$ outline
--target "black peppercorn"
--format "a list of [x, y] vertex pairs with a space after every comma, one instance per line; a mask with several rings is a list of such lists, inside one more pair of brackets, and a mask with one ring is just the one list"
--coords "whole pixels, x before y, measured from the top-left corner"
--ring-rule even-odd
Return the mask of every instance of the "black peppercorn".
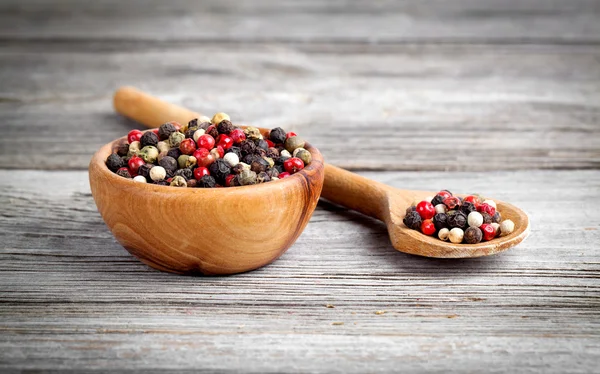
[[194, 118], [188, 122], [188, 129], [197, 129], [198, 127], [198, 118]]
[[407, 214], [412, 211], [416, 211], [416, 206], [411, 206], [406, 209], [406, 214]]
[[448, 228], [448, 221], [447, 223], [448, 216], [444, 213], [438, 213], [434, 215], [433, 220], [434, 225], [437, 231], [441, 230], [443, 228]]
[[131, 179], [132, 177], [127, 168], [124, 167], [119, 169], [116, 172], [116, 174], [122, 177], [126, 178]]
[[256, 142], [256, 146], [261, 149], [262, 149], [266, 152], [269, 148], [268, 144], [264, 139], [260, 139]]
[[218, 159], [209, 166], [210, 175], [212, 175], [218, 183], [224, 185], [225, 179], [230, 173], [231, 175], [231, 170], [228, 164], [222, 159]]
[[267, 172], [259, 172], [257, 176], [257, 183], [262, 183], [269, 182], [271, 179]]
[[232, 169], [232, 173], [235, 174], [240, 174], [245, 168], [245, 166], [241, 164], [236, 164]]
[[230, 153], [235, 153], [238, 157], [240, 160], [242, 157], [242, 155], [241, 148], [236, 146], [232, 146], [232, 147], [226, 150], [225, 153], [225, 154]]
[[159, 140], [157, 135], [155, 133], [151, 131], [146, 131], [142, 136], [140, 140], [141, 146], [142, 148], [146, 146], [152, 146], [156, 147], [157, 144]]
[[216, 140], [219, 135], [219, 133], [216, 127], [212, 127], [208, 130], [207, 128], [206, 134], [207, 134], [211, 136]]
[[191, 169], [187, 168], [182, 168], [184, 169], [177, 169], [179, 170], [175, 171], [174, 176], [182, 176], [186, 181], [193, 178], [193, 172]]
[[197, 186], [197, 181], [194, 179], [191, 179], [187, 180], [187, 186], [188, 188], [192, 188]]
[[185, 138], [189, 138], [193, 139], [193, 136], [194, 134], [197, 130], [197, 128], [188, 128], [185, 133]]
[[458, 211], [454, 214], [450, 215], [448, 215], [447, 220], [448, 226], [451, 228], [459, 228], [463, 229], [466, 228], [467, 224], [467, 216], [462, 212]]
[[492, 222], [495, 223], [501, 223], [502, 219], [502, 217], [499, 211], [497, 209], [496, 211], [492, 218]]
[[174, 158], [176, 160], [181, 156], [181, 152], [179, 148], [172, 148], [167, 152], [167, 156]]
[[248, 154], [252, 154], [255, 152], [256, 146], [254, 142], [252, 140], [246, 139], [247, 140], [243, 140], [240, 144], [240, 148], [243, 156], [250, 155]]
[[253, 161], [251, 164], [251, 170], [258, 174], [258, 173], [265, 172], [269, 166], [269, 165], [267, 161], [263, 159], [258, 159], [260, 160]]
[[476, 207], [475, 206], [472, 202], [468, 201], [463, 201], [463, 202], [459, 209], [462, 212], [466, 215], [468, 216], [468, 214], [474, 211], [476, 211]]
[[432, 199], [431, 204], [435, 207], [436, 205], [443, 204], [444, 197], [438, 194]]
[[108, 157], [106, 161], [106, 165], [110, 171], [115, 172], [122, 167], [126, 165], [121, 157], [114, 153], [113, 153], [108, 156]]
[[120, 156], [127, 156], [129, 149], [129, 144], [124, 142], [119, 144], [116, 147], [116, 153]]
[[273, 143], [278, 144], [282, 144], [285, 142], [286, 138], [286, 133], [282, 128], [278, 127], [276, 128], [275, 128], [270, 131], [269, 138]]
[[278, 169], [273, 167], [274, 168], [270, 168], [267, 170], [267, 174], [268, 174], [270, 178], [277, 177], [279, 176], [280, 172], [279, 173]]
[[262, 158], [266, 157], [267, 151], [259, 147], [257, 147], [254, 154], [260, 156]]
[[204, 175], [197, 183], [197, 187], [204, 188], [214, 188], [216, 185], [216, 181], [214, 177], [210, 175]]
[[228, 135], [235, 127], [229, 120], [223, 120], [217, 125], [217, 129], [219, 133], [220, 134], [224, 134]]
[[161, 166], [168, 172], [170, 171], [174, 173], [177, 169], [178, 165], [177, 160], [170, 156], [163, 156], [158, 163]]
[[278, 157], [279, 157], [279, 152], [276, 148], [272, 147], [268, 149], [266, 153], [266, 156], [274, 159]]
[[253, 154], [248, 154], [242, 158], [242, 162], [246, 163], [246, 164], [250, 165], [255, 161], [262, 160], [262, 159], [259, 155]]
[[274, 168], [278, 170], [279, 173], [283, 173], [285, 170], [284, 166], [282, 165], [275, 165]]
[[151, 180], [150, 175], [150, 171], [154, 165], [152, 164], [147, 163], [142, 165], [141, 165], [138, 170], [138, 174], [144, 176], [147, 180]]
[[493, 222], [493, 218], [492, 217], [489, 213], [485, 212], [481, 212], [481, 214], [483, 218], [483, 223], [487, 224], [491, 224]]
[[463, 238], [463, 241], [468, 244], [475, 244], [481, 242], [483, 235], [482, 231], [479, 228], [475, 227], [470, 227], [465, 230]]
[[410, 211], [412, 212], [407, 213], [403, 221], [406, 226], [412, 229], [416, 230], [420, 230], [421, 225], [422, 221], [421, 217], [418, 212], [414, 211]]
[[177, 131], [177, 128], [171, 123], [166, 123], [162, 125], [161, 125], [158, 130], [158, 136], [159, 140], [164, 140], [168, 139], [171, 134], [172, 133]]

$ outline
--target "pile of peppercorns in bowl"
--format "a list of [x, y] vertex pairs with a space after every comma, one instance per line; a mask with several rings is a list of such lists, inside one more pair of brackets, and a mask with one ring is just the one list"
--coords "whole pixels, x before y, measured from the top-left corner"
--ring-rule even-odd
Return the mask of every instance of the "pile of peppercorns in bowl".
[[492, 200], [487, 200], [478, 195], [470, 195], [463, 198], [453, 195], [449, 190], [442, 190], [435, 197], [426, 199], [422, 201], [416, 201], [407, 209], [403, 222], [408, 227], [429, 236], [437, 236], [440, 240], [449, 241], [455, 244], [476, 244], [482, 241], [489, 241], [498, 236], [505, 236], [513, 232], [515, 227], [514, 222], [509, 219], [502, 220], [501, 212], [497, 211], [496, 203]]
[[285, 178], [301, 170], [312, 162], [312, 155], [305, 147], [305, 141], [293, 132], [286, 132], [279, 127], [271, 130], [265, 137], [258, 128], [249, 126], [244, 128], [234, 126], [226, 113], [216, 113], [213, 118], [203, 117], [195, 119], [184, 125], [174, 122], [165, 123], [157, 129], [145, 132], [133, 130], [128, 134], [126, 142], [118, 143], [106, 160], [106, 167], [121, 177], [132, 179], [136, 182], [178, 187], [198, 187], [202, 188], [243, 186], [258, 184]]

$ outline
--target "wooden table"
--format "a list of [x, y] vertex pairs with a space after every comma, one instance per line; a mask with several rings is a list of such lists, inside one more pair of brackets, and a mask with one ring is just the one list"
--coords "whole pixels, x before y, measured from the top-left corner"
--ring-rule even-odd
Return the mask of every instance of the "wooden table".
[[[190, 369], [208, 372], [536, 372], [575, 373], [596, 372], [600, 357], [600, 9], [599, 1], [517, 0], [369, 1], [267, 0], [250, 4], [225, 0], [197, 1], [63, 1], [4, 0], [0, 5], [0, 207], [0, 370], [137, 370]], [[383, 224], [322, 201], [298, 242], [276, 263], [254, 272], [227, 277], [185, 277], [158, 272], [138, 262], [117, 243], [96, 211], [87, 180], [87, 163], [97, 147], [137, 126], [112, 112], [111, 93], [123, 84], [132, 84], [168, 100], [207, 113], [223, 111], [242, 122], [297, 131], [319, 147], [329, 162], [401, 188], [473, 191], [515, 203], [531, 214], [532, 234], [524, 244], [495, 257], [466, 260], [435, 260], [402, 254], [391, 247]]]

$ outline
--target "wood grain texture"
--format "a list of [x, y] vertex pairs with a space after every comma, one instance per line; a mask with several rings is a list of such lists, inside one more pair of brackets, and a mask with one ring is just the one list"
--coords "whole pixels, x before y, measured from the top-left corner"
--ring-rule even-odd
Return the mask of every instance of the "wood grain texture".
[[[589, 46], [410, 46], [313, 44], [298, 46], [276, 44], [225, 46], [219, 44], [146, 46], [101, 44], [10, 45], [0, 51], [0, 97], [0, 111], [4, 136], [0, 138], [0, 168], [84, 169], [95, 149], [137, 126], [112, 114], [111, 95], [119, 85], [132, 84], [169, 101], [203, 112], [226, 111], [237, 121], [265, 127], [281, 126], [300, 133], [319, 148], [328, 162], [348, 169], [445, 170], [484, 170], [542, 168], [598, 168], [600, 164], [600, 63], [600, 49]], [[45, 152], [19, 152], [32, 147]], [[32, 131], [40, 136], [32, 139], [29, 135]]]
[[380, 1], [265, 0], [250, 2], [227, 0], [196, 1], [192, 0], [177, 0], [166, 3], [159, 0], [144, 1], [140, 0], [129, 1], [111, 0], [84, 2], [75, 0], [47, 1], [4, 0], [0, 6], [0, 36], [6, 38], [47, 40], [52, 39], [75, 40], [183, 40], [200, 41], [209, 40], [250, 42], [265, 40], [296, 41], [300, 42], [322, 40], [341, 42], [348, 41], [362, 41], [372, 43], [414, 41], [463, 41], [484, 40], [490, 42], [526, 42], [539, 41], [564, 42], [600, 42], [599, 8], [597, 0], [488, 0]]
[[491, 173], [406, 172], [361, 174], [399, 188], [472, 191], [510, 201], [528, 210], [534, 224], [531, 239], [500, 256], [451, 262], [400, 254], [390, 245], [385, 226], [361, 215], [327, 204], [320, 204], [307, 227], [294, 246], [276, 262], [255, 272], [227, 277], [181, 277], [152, 270], [127, 253], [113, 238], [94, 207], [85, 172], [0, 171], [0, 237], [0, 369], [177, 369], [192, 368], [205, 371], [324, 372], [384, 372], [403, 370], [438, 372], [477, 370], [494, 372], [527, 371], [592, 373], [600, 356], [599, 314], [600, 306], [600, 214], [591, 202], [600, 199], [600, 174], [596, 171], [534, 171]]

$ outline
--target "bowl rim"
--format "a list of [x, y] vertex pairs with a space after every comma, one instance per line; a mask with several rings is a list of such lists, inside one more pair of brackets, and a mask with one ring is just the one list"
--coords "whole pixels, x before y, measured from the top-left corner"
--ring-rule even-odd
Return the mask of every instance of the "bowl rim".
[[[245, 188], [251, 188], [255, 191], [257, 190], [283, 186], [282, 187], [295, 185], [297, 178], [305, 178], [308, 182], [319, 175], [319, 171], [323, 171], [324, 167], [324, 163], [322, 155], [318, 149], [307, 142], [304, 148], [310, 152], [312, 157], [311, 163], [303, 169], [285, 178], [274, 181], [252, 185], [214, 188], [185, 188], [179, 187], [158, 185], [151, 183], [144, 183], [136, 182], [132, 179], [121, 177], [107, 168], [106, 163], [106, 158], [112, 153], [115, 145], [123, 142], [127, 142], [127, 136], [123, 136], [105, 144], [98, 149], [91, 158], [88, 169], [90, 177], [93, 169], [97, 170], [110, 181], [116, 183], [125, 183], [129, 186], [134, 186], [154, 192], [187, 193], [214, 194], [229, 191], [238, 191]], [[271, 129], [262, 128], [258, 128], [264, 136]], [[149, 129], [141, 132], [153, 131], [153, 129]], [[237, 127], [244, 128], [249, 126], [239, 126]]]

